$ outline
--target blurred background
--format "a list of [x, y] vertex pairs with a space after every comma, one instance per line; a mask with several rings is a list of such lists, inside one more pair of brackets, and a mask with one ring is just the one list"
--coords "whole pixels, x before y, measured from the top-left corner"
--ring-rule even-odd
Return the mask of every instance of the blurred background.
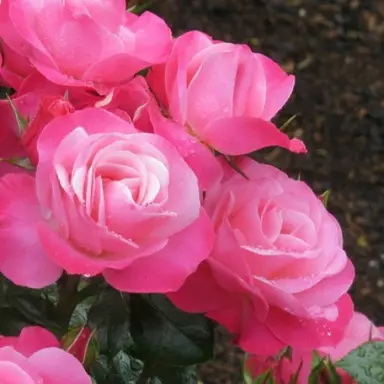
[[[164, 18], [171, 26], [176, 35], [188, 30], [199, 29], [218, 39], [247, 44], [254, 50], [270, 56], [289, 72], [295, 74], [297, 82], [294, 94], [286, 108], [274, 119], [279, 126], [293, 115], [298, 114], [298, 118], [288, 127], [288, 133], [293, 136], [300, 136], [308, 146], [309, 154], [297, 156], [278, 149], [263, 152], [264, 161], [272, 163], [307, 182], [319, 193], [331, 188], [329, 209], [340, 221], [344, 232], [345, 248], [356, 266], [357, 276], [352, 292], [358, 310], [365, 312], [375, 323], [384, 325], [384, 0], [158, 0], [154, 0], [150, 9]], [[205, 384], [241, 384], [241, 353], [224, 342], [227, 338], [219, 332], [215, 361], [202, 367], [201, 376]]]

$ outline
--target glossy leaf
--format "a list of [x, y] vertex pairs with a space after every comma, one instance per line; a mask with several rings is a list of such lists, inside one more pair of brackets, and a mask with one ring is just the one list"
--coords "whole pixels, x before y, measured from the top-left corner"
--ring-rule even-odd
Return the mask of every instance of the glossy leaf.
[[380, 384], [384, 383], [384, 341], [372, 341], [364, 344], [351, 352], [345, 357], [336, 363], [336, 367], [341, 368], [348, 373], [360, 384]]
[[101, 293], [96, 302], [89, 308], [88, 323], [91, 329], [96, 330], [97, 338], [98, 339], [101, 353], [105, 353], [109, 356], [114, 356], [119, 352], [128, 348], [132, 345], [132, 341], [129, 330], [128, 296], [112, 289], [108, 289]]
[[202, 315], [188, 314], [178, 309], [163, 295], [133, 295], [131, 298], [131, 333], [135, 343], [137, 353], [139, 358], [146, 362], [156, 362], [160, 361], [165, 364], [174, 365], [191, 365], [203, 362], [213, 357], [213, 323]]

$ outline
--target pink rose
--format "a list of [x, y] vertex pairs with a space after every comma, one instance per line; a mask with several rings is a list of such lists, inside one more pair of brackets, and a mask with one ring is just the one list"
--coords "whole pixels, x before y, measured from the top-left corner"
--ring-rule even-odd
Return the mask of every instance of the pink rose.
[[17, 39], [0, 30], [6, 44], [20, 54], [27, 57], [35, 68], [54, 83], [66, 85], [96, 87], [101, 90], [106, 86], [113, 86], [129, 80], [135, 73], [154, 64], [163, 62], [169, 53], [171, 42], [171, 31], [162, 19], [148, 12], [140, 16], [126, 12], [126, 0], [71, 0], [67, 1], [3, 0], [1, 7], [0, 14], [6, 14], [9, 22], [18, 35]]
[[241, 155], [267, 147], [278, 146], [297, 152], [306, 152], [304, 144], [298, 139], [291, 140], [274, 125], [270, 120], [284, 105], [292, 92], [295, 78], [286, 74], [278, 65], [268, 58], [260, 54], [253, 53], [248, 46], [214, 41], [202, 32], [193, 31], [184, 34], [175, 40], [171, 54], [165, 64], [155, 66], [149, 71], [148, 79], [150, 86], [164, 110], [165, 118], [154, 111], [152, 116], [155, 132], [172, 141], [197, 175], [203, 189], [209, 188], [220, 180], [220, 170], [212, 153], [212, 149], [227, 155]]
[[[213, 231], [209, 220], [201, 208], [199, 191], [196, 177], [171, 144], [157, 135], [137, 132], [133, 125], [102, 109], [90, 108], [56, 118], [46, 126], [40, 136], [37, 147], [39, 158], [35, 179], [31, 176], [8, 174], [2, 178], [0, 184], [0, 242], [8, 251], [0, 255], [0, 271], [17, 284], [31, 286], [43, 286], [56, 280], [61, 266], [70, 274], [96, 275], [102, 273], [108, 282], [117, 289], [135, 292], [166, 292], [178, 289], [186, 279], [208, 255], [213, 245]], [[40, 273], [31, 273], [32, 267]]]
[[337, 361], [344, 357], [351, 351], [363, 344], [371, 340], [384, 341], [384, 327], [376, 327], [366, 316], [359, 312], [355, 312], [352, 319], [346, 329], [343, 339], [335, 347], [323, 347], [319, 348], [319, 352], [324, 355], [328, 355], [333, 361]]
[[[37, 73], [32, 73], [24, 79], [19, 89], [11, 98], [14, 107], [23, 119], [28, 122], [24, 128], [20, 129], [14, 112], [8, 99], [0, 100], [0, 113], [2, 117], [2, 134], [0, 138], [0, 158], [8, 159], [29, 157], [32, 163], [36, 164], [38, 159], [36, 147], [37, 139], [47, 123], [57, 116], [73, 112], [75, 110], [93, 106], [106, 109], [135, 125], [140, 130], [146, 132], [154, 132], [148, 113], [148, 105], [153, 102], [144, 77], [138, 76], [122, 86], [114, 88], [107, 96], [100, 96], [83, 87], [67, 88], [52, 83]], [[154, 104], [151, 108], [158, 108]]]
[[[137, 129], [144, 132], [152, 133], [153, 129], [148, 110], [150, 104], [153, 104], [153, 98], [149, 90], [145, 78], [141, 76], [135, 76], [131, 81], [119, 87], [114, 88], [104, 99], [96, 102], [93, 106], [106, 109], [114, 113], [124, 119], [134, 124]], [[153, 105], [152, 108], [158, 108], [157, 105]]]
[[[266, 357], [254, 355], [249, 357], [246, 364], [251, 374], [256, 377], [271, 369], [278, 383], [288, 383], [291, 378], [300, 370], [297, 384], [307, 384], [311, 370], [313, 353], [312, 351], [304, 351], [293, 350], [292, 356], [280, 359], [272, 357]], [[380, 341], [384, 341], [384, 327], [377, 328], [365, 315], [355, 312], [350, 322], [346, 328], [343, 339], [334, 347], [323, 347], [318, 349], [317, 352], [320, 357], [324, 357], [329, 356], [332, 361], [336, 362], [346, 356], [347, 354], [361, 345], [371, 340]], [[338, 369], [343, 384], [351, 384], [355, 382], [349, 374], [342, 370]]]
[[55, 337], [51, 333], [40, 327], [25, 327], [18, 337], [0, 337], [0, 375], [2, 383], [35, 384], [45, 383], [56, 384], [91, 384], [91, 379], [86, 372], [80, 363], [75, 357], [59, 348], [59, 343]]
[[[29, 157], [33, 164], [37, 163], [36, 143], [39, 135], [47, 123], [55, 117], [64, 114], [73, 112], [76, 109], [82, 109], [86, 107], [94, 106], [105, 98], [98, 95], [86, 88], [82, 87], [75, 87], [69, 88], [52, 83], [36, 71], [27, 76], [22, 82], [17, 92], [10, 97], [13, 106], [26, 123], [25, 127], [20, 127], [10, 103], [7, 99], [0, 100], [1, 129], [3, 134], [0, 137], [0, 158], [8, 159]], [[136, 100], [131, 103], [137, 103]], [[127, 100], [124, 104], [128, 104]]]
[[21, 135], [21, 142], [25, 149], [31, 162], [36, 165], [38, 162], [38, 155], [36, 145], [40, 134], [46, 125], [56, 117], [74, 112], [75, 109], [71, 103], [63, 97], [56, 95], [55, 96], [49, 95], [43, 95], [41, 99], [39, 107], [34, 118], [30, 121], [25, 130]]
[[305, 183], [291, 179], [284, 173], [271, 166], [259, 164], [247, 158], [240, 165], [249, 180], [235, 172], [219, 187], [207, 192], [204, 206], [215, 227], [216, 239], [212, 254], [187, 281], [180, 291], [169, 295], [175, 304], [186, 311], [206, 313], [208, 317], [216, 320], [237, 336], [237, 343], [246, 351], [264, 355], [274, 354], [288, 344], [299, 349], [310, 349], [325, 345], [333, 345], [341, 340], [345, 327], [352, 315], [352, 303], [346, 293], [353, 281], [354, 269], [342, 248], [342, 236], [339, 224]]
[[214, 41], [202, 32], [193, 31], [178, 37], [175, 41], [170, 56], [165, 64], [153, 67], [149, 74], [149, 82], [158, 99], [165, 108], [172, 119], [185, 127], [186, 131], [207, 145], [222, 153], [229, 155], [242, 155], [268, 146], [280, 146], [296, 152], [305, 152], [305, 145], [298, 139], [291, 140], [274, 126], [270, 121], [286, 102], [292, 92], [295, 78], [286, 74], [278, 65], [268, 58], [260, 54], [253, 53], [248, 46]]
[[[35, 70], [33, 68], [27, 59], [19, 54], [18, 54], [7, 45], [0, 42], [1, 52], [1, 56], [0, 81], [1, 85], [15, 89], [19, 88], [23, 80], [28, 74], [33, 72]], [[0, 17], [0, 24], [1, 22], [1, 15]]]
[[[11, 48], [11, 46], [16, 47], [21, 47], [23, 44], [23, 40], [11, 22], [8, 15], [9, 0], [2, 0], [0, 3], [0, 50], [2, 58], [2, 64], [0, 70], [0, 75], [1, 83], [17, 90], [20, 86], [24, 78], [34, 71], [34, 69], [28, 59]], [[7, 39], [8, 45], [3, 41]]]

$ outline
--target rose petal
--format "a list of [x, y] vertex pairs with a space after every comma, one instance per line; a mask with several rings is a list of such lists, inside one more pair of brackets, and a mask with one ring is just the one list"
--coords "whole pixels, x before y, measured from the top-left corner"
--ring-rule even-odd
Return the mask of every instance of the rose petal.
[[49, 381], [49, 384], [92, 384], [91, 378], [88, 375], [79, 361], [72, 355], [58, 348], [46, 348], [34, 353], [29, 359], [29, 363], [43, 376], [45, 380]]
[[198, 132], [201, 139], [206, 143], [218, 151], [225, 154], [234, 156], [246, 154], [266, 147], [277, 146], [284, 148], [296, 153], [306, 153], [305, 145], [298, 139], [290, 139], [283, 133], [272, 123], [258, 118], [240, 117], [228, 117], [217, 119], [211, 122]]
[[33, 288], [41, 288], [55, 282], [61, 275], [61, 268], [52, 261], [47, 255], [43, 249], [36, 230], [36, 224], [40, 219], [39, 205], [36, 197], [35, 188], [35, 182], [33, 177], [25, 174], [7, 174], [0, 179], [0, 241], [1, 245], [0, 270], [5, 276], [16, 284]]
[[[106, 270], [103, 274], [108, 283], [118, 290], [130, 292], [153, 293], [162, 293], [175, 291], [180, 288], [188, 276], [192, 274], [203, 260], [207, 258], [212, 248], [214, 236], [212, 227], [210, 222], [204, 211], [201, 211], [200, 217], [192, 224], [181, 232], [175, 235], [170, 238], [167, 246], [160, 251], [149, 256], [138, 259], [127, 268], [120, 271], [110, 270]], [[185, 244], [190, 244], [186, 249]]]

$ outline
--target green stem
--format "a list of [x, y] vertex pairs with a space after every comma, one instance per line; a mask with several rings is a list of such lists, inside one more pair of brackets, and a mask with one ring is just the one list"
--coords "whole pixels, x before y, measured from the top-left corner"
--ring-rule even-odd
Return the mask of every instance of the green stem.
[[80, 280], [80, 276], [73, 276], [65, 275], [63, 278], [59, 288], [59, 297], [58, 302], [56, 307], [56, 311], [60, 324], [66, 329], [69, 323], [73, 312], [78, 302], [77, 297], [77, 290], [78, 284]]

